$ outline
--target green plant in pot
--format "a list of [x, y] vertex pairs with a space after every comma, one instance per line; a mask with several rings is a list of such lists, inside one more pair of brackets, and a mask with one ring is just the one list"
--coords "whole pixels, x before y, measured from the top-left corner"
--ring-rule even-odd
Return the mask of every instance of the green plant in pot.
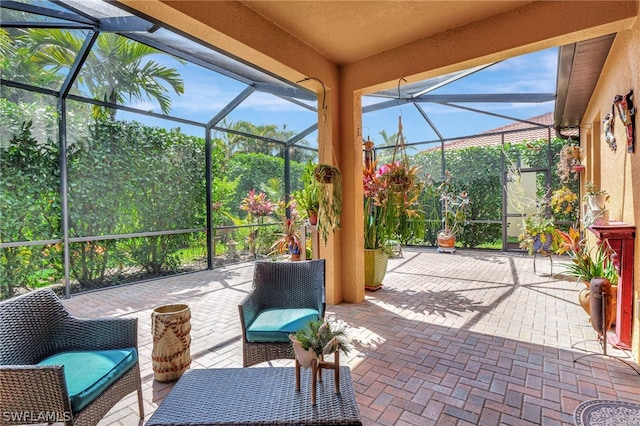
[[299, 210], [305, 212], [311, 225], [317, 225], [320, 203], [319, 199], [320, 195], [320, 184], [315, 178], [314, 174], [315, 170], [315, 165], [309, 162], [306, 167], [301, 180], [304, 187], [300, 190], [294, 191], [292, 195], [296, 203]]
[[[242, 199], [240, 209], [247, 212], [247, 216], [246, 220], [249, 224], [256, 220], [259, 225], [264, 224], [266, 218], [270, 216], [274, 212], [276, 207], [272, 202], [268, 200], [267, 195], [263, 192], [257, 193], [255, 189], [251, 189], [248, 193], [246, 197]], [[247, 237], [250, 251], [255, 259], [257, 255], [257, 246], [260, 226], [252, 227], [248, 239]]]
[[340, 229], [340, 219], [342, 211], [342, 175], [340, 171], [337, 167], [327, 164], [319, 164], [315, 167], [314, 174], [316, 180], [319, 184], [318, 199], [319, 204], [318, 219], [318, 229], [325, 244], [326, 244], [329, 232], [333, 232], [334, 229]]
[[424, 187], [417, 175], [417, 168], [402, 162], [396, 162], [384, 164], [378, 168], [375, 161], [363, 169], [364, 217], [365, 278], [365, 288], [372, 290], [379, 288], [385, 275], [389, 253], [387, 242], [393, 240], [406, 241], [414, 237], [421, 238], [424, 233], [424, 214], [418, 202], [418, 198]]
[[438, 186], [431, 175], [427, 175], [427, 189], [430, 194], [434, 194], [438, 196], [442, 204], [442, 219], [443, 227], [437, 236], [439, 251], [455, 251], [454, 247], [456, 239], [456, 235], [460, 233], [467, 222], [467, 218], [466, 214], [468, 207], [471, 202], [466, 191], [459, 192], [454, 189], [453, 180], [453, 176], [449, 171], [445, 171], [442, 182]]
[[606, 241], [598, 246], [593, 253], [587, 248], [586, 239], [581, 237], [579, 230], [571, 227], [568, 232], [558, 230], [557, 234], [560, 238], [557, 254], [568, 254], [572, 262], [566, 266], [565, 274], [584, 284], [585, 288], [581, 289], [578, 297], [580, 304], [587, 313], [590, 314], [590, 284], [592, 279], [604, 278], [608, 280], [612, 288], [610, 296], [609, 317], [615, 323], [615, 308], [617, 301], [617, 285], [619, 277], [616, 268], [614, 260], [616, 256], [614, 252]]
[[544, 211], [539, 211], [538, 213], [527, 215], [524, 220], [521, 227], [522, 231], [519, 236], [520, 248], [526, 249], [531, 256], [534, 252], [546, 255], [554, 251], [557, 247], [557, 236], [554, 221], [552, 217], [547, 217]]
[[339, 351], [346, 355], [351, 349], [347, 335], [344, 326], [336, 325], [329, 321], [321, 320], [311, 320], [295, 333], [290, 336], [297, 357], [303, 367], [308, 368], [310, 360], [317, 359], [322, 359], [325, 355], [329, 355]]
[[297, 208], [296, 207], [295, 202], [290, 204], [290, 218], [285, 215], [282, 218], [282, 225], [281, 232], [277, 233], [277, 238], [270, 248], [270, 255], [289, 253], [291, 256], [291, 260], [300, 260], [300, 256], [301, 250], [305, 249], [302, 245], [301, 241], [300, 228], [301, 224], [298, 218]]
[[606, 209], [606, 203], [609, 197], [608, 193], [604, 190], [599, 188], [593, 181], [587, 181], [585, 184], [585, 190], [584, 201], [587, 205], [587, 209], [584, 220], [587, 227], [593, 225], [608, 225], [608, 212]]
[[576, 166], [580, 166], [580, 161], [581, 151], [578, 145], [569, 144], [562, 147], [559, 154], [559, 160], [556, 165], [557, 173], [561, 183], [566, 183], [573, 179], [575, 179], [577, 175], [570, 176], [572, 173], [576, 173]]

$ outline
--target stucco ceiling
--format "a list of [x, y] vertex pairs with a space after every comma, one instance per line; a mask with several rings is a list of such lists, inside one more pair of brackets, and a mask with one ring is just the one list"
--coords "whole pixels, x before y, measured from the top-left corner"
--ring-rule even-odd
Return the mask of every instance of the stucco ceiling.
[[386, 1], [261, 1], [243, 0], [244, 4], [337, 64], [347, 64], [401, 45], [488, 18], [525, 5], [531, 1]]

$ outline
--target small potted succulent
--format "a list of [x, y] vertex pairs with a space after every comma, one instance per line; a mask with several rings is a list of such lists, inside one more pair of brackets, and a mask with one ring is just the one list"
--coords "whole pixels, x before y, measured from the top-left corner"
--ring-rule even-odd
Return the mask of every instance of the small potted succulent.
[[351, 348], [344, 327], [335, 325], [329, 321], [319, 320], [312, 320], [295, 333], [288, 336], [292, 342], [296, 356], [302, 367], [309, 368], [312, 360], [322, 360], [324, 356], [329, 355], [339, 351], [347, 355]]

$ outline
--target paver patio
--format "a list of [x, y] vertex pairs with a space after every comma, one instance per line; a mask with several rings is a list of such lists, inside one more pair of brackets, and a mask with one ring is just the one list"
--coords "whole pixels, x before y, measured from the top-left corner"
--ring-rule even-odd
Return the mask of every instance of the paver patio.
[[[598, 398], [634, 401], [640, 400], [640, 377], [630, 367], [615, 359], [593, 356], [574, 363], [575, 358], [585, 353], [580, 349], [601, 352], [587, 317], [576, 301], [581, 284], [549, 277], [549, 259], [538, 260], [538, 274], [534, 274], [532, 257], [460, 249], [455, 255], [437, 253], [432, 249], [407, 248], [402, 258], [391, 259], [382, 290], [367, 294], [366, 301], [359, 304], [344, 303], [327, 307], [327, 317], [345, 323], [354, 348], [344, 362], [350, 366], [364, 425], [481, 425], [573, 424], [572, 412], [580, 402]], [[251, 262], [217, 269], [73, 296], [64, 303], [73, 314], [85, 317], [118, 316], [139, 318], [139, 343], [146, 421], [173, 386], [154, 382], [150, 358], [152, 346], [150, 319], [153, 308], [164, 304], [187, 303], [191, 308], [192, 368], [242, 367], [240, 332], [237, 304], [250, 289], [253, 269]], [[138, 425], [136, 394], [131, 394], [110, 411], [100, 425]], [[292, 365], [292, 361], [281, 360], [251, 368]], [[610, 348], [608, 353], [620, 356], [626, 355]], [[553, 272], [562, 270], [556, 259]]]

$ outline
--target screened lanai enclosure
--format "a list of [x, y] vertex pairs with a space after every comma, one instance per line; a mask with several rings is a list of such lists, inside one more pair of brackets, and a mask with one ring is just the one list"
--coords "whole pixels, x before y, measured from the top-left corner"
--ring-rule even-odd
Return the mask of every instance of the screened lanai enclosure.
[[[63, 295], [227, 264], [275, 255], [272, 248], [286, 216], [302, 224], [306, 213], [288, 204], [318, 157], [318, 96], [300, 83], [284, 80], [148, 18], [103, 1], [2, 1], [0, 39], [2, 80], [0, 157], [0, 300], [33, 288], [52, 285]], [[468, 191], [471, 202], [468, 220], [457, 242], [461, 247], [516, 251], [523, 218], [542, 209], [562, 227], [577, 221], [577, 200], [566, 201], [561, 211], [553, 211], [545, 201], [567, 189], [578, 194], [577, 173], [564, 178], [558, 169], [558, 152], [571, 141], [558, 137], [543, 113], [553, 111], [555, 80], [547, 92], [455, 93], [466, 88], [460, 83], [495, 67], [496, 63], [477, 68], [395, 88], [364, 97], [362, 137], [372, 137], [378, 164], [390, 161], [397, 139], [397, 117], [403, 116], [410, 162], [439, 180], [447, 169], [455, 176], [455, 188]], [[442, 218], [439, 198], [423, 193], [419, 201], [426, 218], [425, 232], [400, 242], [407, 245], [434, 246]], [[524, 104], [541, 104], [539, 118], [515, 118], [508, 110]], [[458, 123], [469, 122], [480, 116], [481, 134], [445, 134]]]

